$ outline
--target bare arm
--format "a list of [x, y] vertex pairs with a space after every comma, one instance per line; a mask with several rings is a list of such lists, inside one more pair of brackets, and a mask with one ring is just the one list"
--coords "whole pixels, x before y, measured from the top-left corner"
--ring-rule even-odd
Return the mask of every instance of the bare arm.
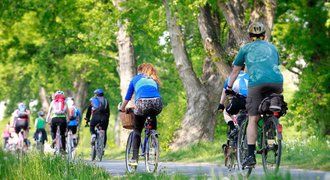
[[124, 100], [124, 101], [121, 106], [120, 111], [125, 112], [125, 109], [129, 101], [128, 100]]
[[221, 95], [220, 104], [224, 104], [226, 96], [225, 91], [225, 90], [224, 88]]
[[239, 74], [240, 70], [241, 70], [242, 66], [234, 66], [234, 67], [229, 77], [231, 77], [228, 79], [230, 79], [228, 83], [228, 88], [229, 88], [231, 89], [233, 85], [234, 82]]

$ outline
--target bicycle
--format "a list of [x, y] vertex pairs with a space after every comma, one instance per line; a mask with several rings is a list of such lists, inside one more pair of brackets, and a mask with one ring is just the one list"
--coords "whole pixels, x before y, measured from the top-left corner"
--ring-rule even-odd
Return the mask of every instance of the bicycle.
[[22, 128], [18, 134], [18, 140], [16, 148], [16, 151], [21, 155], [22, 155], [27, 152], [28, 146], [27, 141], [27, 139], [25, 143], [24, 138], [24, 131]]
[[[227, 141], [225, 145], [224, 143], [222, 147], [225, 159], [225, 165], [228, 169], [228, 171], [238, 170], [237, 155], [237, 143], [238, 135], [236, 134], [235, 136], [231, 138], [227, 138]], [[241, 124], [240, 122], [246, 118], [247, 114], [246, 110], [244, 109], [245, 110], [240, 110], [238, 114], [234, 116], [233, 121], [236, 128], [239, 129]], [[228, 128], [226, 133], [230, 132], [230, 128]]]
[[91, 160], [94, 161], [98, 156], [99, 161], [103, 161], [102, 160], [104, 153], [104, 144], [105, 132], [98, 123], [96, 126], [96, 137], [94, 145], [92, 145], [91, 150]]
[[54, 150], [55, 148], [54, 155], [61, 155], [62, 153], [62, 146], [63, 148], [62, 142], [62, 138], [60, 132], [60, 127], [58, 124], [57, 127], [55, 139], [55, 145]]
[[42, 152], [40, 153], [44, 153], [44, 143], [42, 131], [39, 131], [36, 135], [36, 147], [37, 151]]
[[66, 146], [67, 154], [67, 159], [70, 161], [74, 159], [75, 157], [75, 148], [73, 138], [73, 134], [71, 130], [69, 130], [67, 134]]
[[[145, 161], [145, 163], [146, 171], [150, 173], [152, 172], [156, 172], [158, 167], [159, 155], [159, 144], [158, 137], [159, 135], [156, 130], [152, 129], [151, 121], [152, 121], [151, 117], [147, 115], [146, 121], [144, 125], [145, 129], [145, 135], [144, 140], [141, 144], [141, 150], [142, 154], [138, 155], [144, 157]], [[127, 141], [126, 150], [125, 156], [126, 170], [130, 173], [136, 172], [137, 166], [130, 165], [130, 160], [132, 159], [133, 155], [133, 145], [132, 147], [133, 141], [134, 131], [131, 131]]]
[[[275, 96], [280, 96], [283, 100], [283, 95], [276, 95], [272, 94], [271, 96], [265, 98], [261, 103], [259, 107], [259, 111], [261, 112], [261, 116], [258, 122], [258, 133], [257, 137], [258, 145], [257, 154], [262, 154], [262, 163], [264, 172], [268, 173], [273, 170], [275, 173], [278, 172], [280, 164], [282, 152], [282, 126], [279, 122], [279, 117], [285, 114], [287, 109], [286, 108], [286, 103], [283, 101], [284, 106], [282, 106], [280, 112], [276, 111], [269, 110], [269, 102], [267, 109], [261, 110], [262, 105]], [[237, 150], [238, 166], [241, 171], [243, 175], [248, 177], [251, 173], [253, 167], [242, 167], [242, 162], [244, 158], [248, 156], [247, 144], [247, 140], [246, 131], [248, 123], [248, 117], [242, 123], [238, 135], [238, 152]]]

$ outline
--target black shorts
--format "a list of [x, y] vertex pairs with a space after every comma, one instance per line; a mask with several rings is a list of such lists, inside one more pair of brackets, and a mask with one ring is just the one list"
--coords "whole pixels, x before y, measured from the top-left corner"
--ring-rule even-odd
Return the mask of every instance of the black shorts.
[[71, 130], [72, 134], [76, 134], [77, 130], [77, 126], [69, 126], [67, 127], [68, 131]]
[[245, 109], [246, 102], [246, 98], [243, 96], [238, 97], [234, 96], [230, 101], [230, 102], [226, 108], [227, 113], [230, 115], [234, 115], [238, 114], [241, 109]]
[[15, 126], [15, 131], [17, 135], [21, 130], [22, 128], [25, 132], [28, 128], [28, 122], [23, 120], [17, 120]]
[[248, 96], [246, 100], [246, 108], [248, 112], [249, 116], [256, 116], [259, 114], [258, 109], [260, 104], [263, 99], [269, 96], [274, 93], [280, 94], [283, 90], [283, 85], [282, 83], [278, 84], [272, 83], [267, 83], [269, 84], [264, 84], [253, 87], [249, 87], [248, 90]]

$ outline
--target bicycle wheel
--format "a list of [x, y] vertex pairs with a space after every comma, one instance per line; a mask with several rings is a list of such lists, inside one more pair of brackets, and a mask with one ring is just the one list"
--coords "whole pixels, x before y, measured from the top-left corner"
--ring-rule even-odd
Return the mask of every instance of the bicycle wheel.
[[159, 145], [158, 138], [156, 133], [152, 133], [149, 137], [146, 145], [145, 160], [146, 171], [149, 172], [156, 172], [158, 167], [159, 155]]
[[263, 168], [265, 173], [276, 172], [274, 173], [278, 172], [280, 164], [281, 159], [282, 147], [281, 140], [282, 142], [281, 133], [277, 131], [279, 130], [277, 128], [278, 123], [278, 119], [274, 117], [270, 117], [264, 124], [263, 126], [262, 141], [262, 160]]
[[96, 148], [97, 142], [95, 142], [95, 144], [91, 146], [91, 161], [94, 161], [96, 157], [96, 150], [97, 152]]
[[74, 158], [74, 148], [72, 136], [72, 132], [70, 130], [67, 137], [66, 145], [67, 153], [67, 157], [69, 161], [73, 160]]
[[133, 145], [132, 147], [133, 140], [133, 136], [134, 132], [132, 131], [129, 135], [126, 146], [125, 160], [126, 168], [127, 172], [132, 173], [136, 171], [137, 167], [138, 166], [132, 166], [129, 164], [131, 159], [132, 159], [133, 155]]
[[55, 150], [54, 154], [57, 155], [61, 155], [62, 142], [61, 138], [59, 125], [57, 128], [55, 142]]
[[104, 146], [104, 131], [100, 131], [98, 135], [97, 144], [97, 156], [100, 162], [101, 161], [102, 161]]
[[251, 173], [252, 171], [252, 167], [247, 167], [243, 168], [242, 165], [242, 161], [243, 163], [244, 158], [248, 156], [248, 149], [246, 132], [248, 123], [248, 119], [245, 119], [242, 123], [240, 129], [238, 133], [237, 153], [237, 155], [238, 168], [241, 172], [241, 173], [244, 177], [248, 177]]

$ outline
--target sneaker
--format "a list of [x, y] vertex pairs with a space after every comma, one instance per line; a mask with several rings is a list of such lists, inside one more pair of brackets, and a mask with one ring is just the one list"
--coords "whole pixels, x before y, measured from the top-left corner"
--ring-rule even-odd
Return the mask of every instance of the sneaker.
[[228, 135], [229, 140], [230, 139], [234, 139], [234, 137], [238, 134], [238, 130], [239, 129], [235, 128], [229, 132]]
[[136, 159], [132, 159], [129, 161], [129, 165], [132, 166], [138, 166], [138, 163]]
[[256, 161], [255, 156], [250, 156], [246, 157], [243, 161], [242, 166], [245, 167], [250, 167], [255, 165], [256, 163]]
[[95, 144], [96, 135], [94, 134], [92, 134], [91, 137], [91, 145], [94, 146]]

